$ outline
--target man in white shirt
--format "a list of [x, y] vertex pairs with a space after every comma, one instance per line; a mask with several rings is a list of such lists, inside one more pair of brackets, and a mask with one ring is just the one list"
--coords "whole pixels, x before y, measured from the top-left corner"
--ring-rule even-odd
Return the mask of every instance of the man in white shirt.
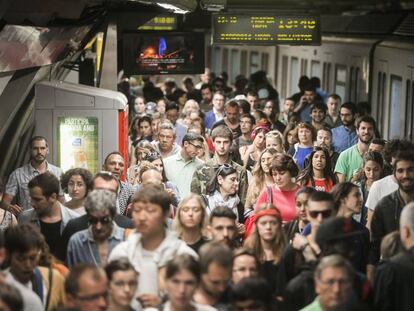
[[181, 240], [180, 240], [165, 227], [170, 214], [171, 197], [162, 187], [154, 185], [143, 185], [134, 196], [132, 200], [132, 217], [136, 228], [136, 232], [131, 233], [128, 240], [115, 247], [110, 255], [109, 262], [126, 256], [139, 274], [138, 287], [138, 299], [144, 308], [158, 308], [161, 303], [161, 292], [158, 281], [160, 275], [163, 275], [167, 262], [175, 256], [183, 253], [187, 253], [197, 258], [197, 254]]
[[204, 163], [197, 158], [198, 151], [203, 148], [204, 142], [202, 136], [194, 133], [189, 133], [184, 136], [182, 147], [180, 152], [164, 160], [164, 168], [167, 179], [178, 187], [180, 195], [183, 197], [191, 193], [190, 187], [194, 172]]

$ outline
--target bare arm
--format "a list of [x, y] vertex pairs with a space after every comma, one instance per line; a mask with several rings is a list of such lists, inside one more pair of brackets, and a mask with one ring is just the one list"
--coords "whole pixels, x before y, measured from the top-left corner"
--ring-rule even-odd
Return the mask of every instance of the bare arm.
[[367, 219], [366, 227], [371, 233], [371, 223], [373, 215], [373, 211], [372, 210], [368, 208]]
[[340, 173], [336, 173], [338, 181], [338, 183], [346, 182], [345, 181], [345, 175]]
[[15, 204], [11, 204], [12, 200], [13, 200], [14, 196], [8, 194], [4, 194], [1, 202], [0, 203], [0, 208], [5, 209], [3, 210], [9, 211], [15, 215], [19, 215], [22, 211], [22, 209], [19, 205]]

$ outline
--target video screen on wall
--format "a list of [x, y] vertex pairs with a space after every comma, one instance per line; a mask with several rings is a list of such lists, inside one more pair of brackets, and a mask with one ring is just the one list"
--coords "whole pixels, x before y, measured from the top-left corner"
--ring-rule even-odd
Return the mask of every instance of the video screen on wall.
[[129, 75], [150, 74], [195, 74], [204, 72], [204, 34], [191, 32], [187, 33], [166, 32], [162, 33], [155, 32], [147, 33], [138, 33], [124, 33], [122, 37], [123, 61], [123, 67], [125, 74]]

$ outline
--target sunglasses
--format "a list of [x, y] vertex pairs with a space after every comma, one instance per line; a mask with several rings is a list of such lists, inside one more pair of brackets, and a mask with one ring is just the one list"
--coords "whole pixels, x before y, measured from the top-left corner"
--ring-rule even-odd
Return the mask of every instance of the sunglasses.
[[94, 225], [95, 225], [99, 222], [103, 225], [105, 225], [111, 223], [113, 219], [109, 216], [104, 216], [106, 217], [89, 217], [88, 220], [89, 224]]
[[330, 210], [325, 210], [321, 211], [308, 211], [310, 217], [313, 218], [317, 218], [319, 215], [320, 213], [322, 216], [322, 218], [327, 218], [331, 216], [332, 215], [332, 211]]

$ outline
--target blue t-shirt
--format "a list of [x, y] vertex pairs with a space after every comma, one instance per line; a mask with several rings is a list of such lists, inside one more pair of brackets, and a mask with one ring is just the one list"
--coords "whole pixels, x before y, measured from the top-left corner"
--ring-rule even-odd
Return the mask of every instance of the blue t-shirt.
[[304, 165], [305, 158], [313, 151], [313, 147], [302, 148], [302, 147], [297, 146], [296, 149], [296, 151], [293, 157], [297, 164], [300, 170], [302, 170]]

